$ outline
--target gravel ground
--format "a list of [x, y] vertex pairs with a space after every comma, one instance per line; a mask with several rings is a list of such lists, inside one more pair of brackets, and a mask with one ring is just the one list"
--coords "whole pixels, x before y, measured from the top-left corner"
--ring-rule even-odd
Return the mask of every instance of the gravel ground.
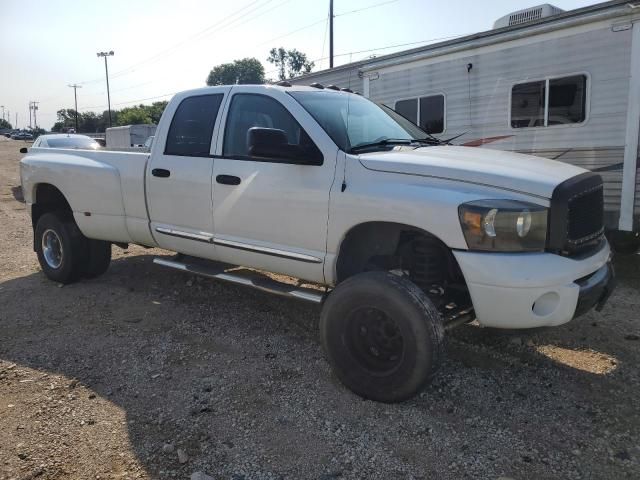
[[561, 328], [505, 334], [473, 326], [461, 327], [448, 337], [448, 359], [437, 378], [417, 398], [394, 406], [361, 400], [341, 386], [331, 374], [317, 338], [319, 308], [228, 285], [200, 279], [152, 265], [152, 258], [168, 252], [131, 247], [127, 252], [115, 247], [112, 267], [102, 278], [62, 287], [44, 278], [31, 247], [32, 235], [26, 208], [13, 197], [19, 194], [19, 142], [0, 138], [0, 479], [208, 478], [241, 480], [258, 479], [567, 479], [640, 478], [639, 360], [640, 255], [618, 260], [620, 286], [602, 313], [592, 313]]

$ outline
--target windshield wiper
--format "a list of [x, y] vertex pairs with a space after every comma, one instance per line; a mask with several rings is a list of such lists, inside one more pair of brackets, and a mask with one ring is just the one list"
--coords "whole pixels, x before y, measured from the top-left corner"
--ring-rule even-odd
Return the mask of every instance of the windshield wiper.
[[440, 139], [432, 135], [427, 133], [427, 137], [420, 139], [416, 139], [413, 141], [417, 142], [435, 146], [442, 145], [451, 145], [450, 142], [466, 134], [468, 132], [464, 132], [448, 139]]
[[394, 139], [389, 138], [381, 140], [375, 142], [359, 144], [355, 146], [350, 148], [350, 153], [355, 153], [359, 151], [377, 147], [392, 145], [409, 145], [414, 141], [410, 139]]

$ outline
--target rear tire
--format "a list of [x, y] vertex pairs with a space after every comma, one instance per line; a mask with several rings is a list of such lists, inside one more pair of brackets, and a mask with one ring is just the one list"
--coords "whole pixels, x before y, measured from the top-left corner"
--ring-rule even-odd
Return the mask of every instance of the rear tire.
[[329, 295], [324, 304], [320, 321], [320, 334], [324, 348], [334, 372], [343, 384], [355, 393], [367, 399], [390, 403], [403, 401], [415, 395], [432, 377], [438, 369], [443, 357], [444, 330], [440, 314], [423, 291], [407, 279], [387, 272], [376, 271], [362, 273], [349, 278], [337, 286]]
[[94, 278], [104, 274], [110, 265], [111, 257], [111, 243], [106, 241], [87, 239], [88, 247], [88, 258], [84, 270], [84, 276], [87, 278]]
[[83, 272], [83, 266], [86, 260], [87, 252], [87, 241], [78, 228], [70, 215], [63, 213], [45, 213], [39, 218], [35, 230], [35, 247], [39, 263], [43, 271], [48, 278], [54, 281], [65, 284], [71, 283], [79, 279]]

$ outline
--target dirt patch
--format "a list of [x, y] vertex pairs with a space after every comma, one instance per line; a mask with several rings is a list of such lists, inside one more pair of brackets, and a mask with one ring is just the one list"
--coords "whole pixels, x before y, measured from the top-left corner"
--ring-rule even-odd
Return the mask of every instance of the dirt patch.
[[152, 265], [152, 257], [169, 253], [133, 247], [126, 251], [114, 247], [114, 262], [103, 277], [61, 288], [43, 277], [33, 252], [31, 226], [24, 203], [18, 202], [20, 142], [0, 140], [0, 479], [187, 478], [198, 470], [218, 479], [494, 479], [502, 476], [517, 479], [640, 478], [639, 361], [640, 307], [640, 256], [618, 261], [620, 285], [606, 308], [559, 328], [508, 335], [468, 325], [454, 332], [448, 340], [451, 354], [436, 378], [418, 397], [397, 406], [363, 401], [342, 387], [332, 376], [317, 339], [318, 308], [232, 286], [200, 279]]

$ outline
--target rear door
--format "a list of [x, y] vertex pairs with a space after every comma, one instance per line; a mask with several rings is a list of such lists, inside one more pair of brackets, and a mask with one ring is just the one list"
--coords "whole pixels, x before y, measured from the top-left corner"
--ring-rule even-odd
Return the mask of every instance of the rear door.
[[[219, 132], [214, 167], [214, 227], [216, 254], [219, 259], [234, 264], [245, 265], [316, 281], [323, 281], [323, 266], [326, 250], [329, 193], [335, 174], [337, 147], [304, 109], [289, 95], [280, 89], [267, 90], [235, 86], [225, 109], [225, 128]], [[294, 145], [311, 154], [320, 151], [323, 160], [314, 164], [280, 158], [258, 158], [249, 156], [247, 142], [248, 132], [251, 127], [278, 129], [284, 132], [290, 145]]]
[[174, 112], [166, 112], [172, 120], [161, 123], [146, 173], [146, 192], [152, 233], [159, 246], [170, 250], [207, 258], [214, 258], [213, 252], [212, 187], [211, 179], [214, 161], [212, 151], [219, 123], [219, 116], [230, 87], [211, 89], [211, 93], [187, 96], [173, 104]]

